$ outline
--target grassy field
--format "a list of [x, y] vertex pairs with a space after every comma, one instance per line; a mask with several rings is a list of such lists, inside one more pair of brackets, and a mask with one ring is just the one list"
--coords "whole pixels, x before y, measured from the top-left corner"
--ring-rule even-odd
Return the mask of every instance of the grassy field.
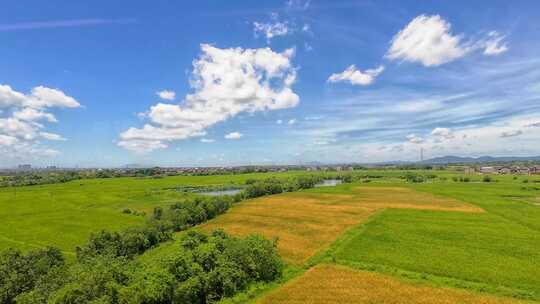
[[391, 277], [370, 272], [354, 270], [340, 266], [323, 264], [310, 269], [302, 276], [287, 283], [281, 288], [269, 294], [258, 302], [262, 304], [279, 303], [297, 303], [328, 304], [349, 303], [368, 304], [377, 303], [400, 304], [429, 304], [433, 303], [448, 304], [458, 303], [463, 304], [481, 303], [486, 304], [494, 304], [527, 303], [516, 300], [476, 294], [448, 288], [436, 288], [420, 284], [400, 281]]
[[391, 188], [371, 188], [348, 185], [342, 185], [328, 190], [321, 188], [299, 193], [290, 193], [257, 199], [237, 205], [228, 213], [202, 225], [201, 229], [208, 231], [221, 228], [232, 234], [245, 235], [252, 233], [260, 234], [270, 238], [278, 238], [280, 252], [286, 261], [296, 264], [301, 264], [305, 262], [316, 253], [329, 246], [346, 230], [366, 220], [372, 215], [380, 210], [387, 208], [409, 208], [426, 210], [447, 210], [469, 212], [482, 212], [480, 208], [465, 204], [453, 199], [444, 198], [404, 188], [395, 187]]
[[[279, 239], [278, 247], [287, 264], [285, 280], [265, 286], [259, 286], [229, 303], [241, 303], [255, 299], [264, 303], [299, 303], [306, 299], [311, 303], [332, 303], [331, 299], [338, 299], [337, 303], [442, 303], [442, 297], [450, 303], [515, 303], [510, 300], [492, 297], [488, 294], [540, 301], [540, 181], [540, 177], [497, 176], [494, 183], [481, 183], [482, 176], [473, 176], [471, 182], [453, 182], [453, 172], [434, 172], [439, 178], [423, 183], [408, 183], [398, 178], [404, 171], [366, 171], [359, 174], [384, 175], [384, 178], [370, 178], [372, 182], [350, 184], [271, 196], [241, 202], [226, 213], [196, 228], [208, 231], [219, 228], [236, 235], [257, 234]], [[152, 179], [127, 178], [84, 180], [62, 184], [0, 189], [0, 249], [11, 247], [26, 249], [50, 245], [57, 246], [69, 254], [76, 246], [84, 243], [91, 232], [101, 229], [117, 230], [144, 223], [144, 217], [121, 213], [124, 208], [150, 213], [155, 206], [164, 206], [191, 195], [170, 188], [182, 186], [228, 185], [243, 184], [249, 178], [267, 178], [271, 174], [248, 174], [244, 175], [191, 177], [187, 176]], [[142, 262], [151, 264], [180, 249], [178, 242], [169, 242], [147, 252], [138, 259]], [[284, 177], [302, 172], [278, 174]]]
[[[357, 200], [357, 208], [380, 208], [364, 224], [360, 224], [340, 235], [338, 242], [333, 243], [327, 252], [320, 253], [309, 261], [306, 267], [324, 261], [391, 275], [400, 279], [411, 280], [435, 287], [451, 287], [470, 290], [476, 293], [481, 292], [523, 299], [540, 300], [540, 235], [539, 230], [540, 216], [538, 183], [531, 182], [523, 183], [524, 177], [498, 176], [495, 183], [480, 183], [481, 177], [473, 177], [473, 182], [467, 183], [454, 182], [450, 180], [439, 180], [429, 183], [414, 184], [384, 180], [360, 186], [348, 185], [332, 188], [321, 188], [309, 190], [310, 194], [325, 196], [334, 195], [342, 196], [344, 201]], [[401, 303], [381, 299], [375, 294], [365, 300], [345, 301], [351, 303]], [[492, 303], [483, 297], [473, 297], [467, 300], [449, 302]], [[282, 291], [290, 295], [283, 298], [285, 303], [299, 303], [294, 292]], [[260, 301], [281, 302], [271, 294]], [[418, 303], [440, 303], [440, 300], [426, 298]], [[307, 293], [317, 293], [318, 287], [304, 287]], [[323, 279], [325, 284], [346, 279], [337, 277], [331, 280]], [[337, 287], [333, 291], [338, 293], [336, 297], [348, 295]], [[448, 206], [459, 212], [449, 212]], [[287, 285], [276, 292], [288, 289]], [[220, 219], [226, 224], [225, 218]]]
[[499, 177], [499, 183], [465, 183], [443, 182], [424, 184], [406, 184], [415, 190], [453, 198], [475, 205], [487, 211], [483, 213], [468, 213], [389, 209], [371, 219], [366, 225], [358, 227], [349, 233], [348, 237], [333, 248], [332, 257], [337, 262], [355, 267], [406, 276], [423, 277], [435, 283], [514, 296], [540, 300], [540, 236], [538, 224], [540, 220], [540, 208], [534, 203], [540, 195], [538, 190], [510, 177]]
[[[0, 246], [0, 250], [11, 247], [25, 250], [47, 246], [56, 246], [68, 254], [72, 254], [76, 246], [85, 243], [90, 233], [100, 229], [117, 230], [141, 224], [146, 220], [141, 216], [122, 214], [124, 208], [150, 213], [155, 206], [173, 203], [188, 195], [168, 188], [186, 185], [197, 186], [243, 184], [248, 178], [267, 178], [270, 174], [244, 174], [238, 175], [191, 176], [176, 176], [159, 179], [121, 178], [80, 180], [67, 183], [24, 187], [0, 188]], [[301, 174], [298, 172], [275, 173], [272, 175], [283, 176]]]

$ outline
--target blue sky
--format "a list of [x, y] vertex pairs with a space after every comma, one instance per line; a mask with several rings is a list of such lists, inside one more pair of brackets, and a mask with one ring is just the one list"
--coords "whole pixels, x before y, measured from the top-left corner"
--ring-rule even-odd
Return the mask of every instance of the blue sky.
[[0, 167], [10, 167], [20, 164], [75, 166], [118, 166], [135, 163], [172, 166], [179, 165], [298, 164], [312, 161], [333, 162], [373, 162], [393, 160], [418, 160], [420, 148], [427, 157], [453, 154], [466, 156], [495, 155], [539, 155], [540, 150], [540, 4], [536, 1], [453, 1], [434, 3], [411, 1], [353, 1], [142, 1], [19, 1], [5, 1], [0, 15]]

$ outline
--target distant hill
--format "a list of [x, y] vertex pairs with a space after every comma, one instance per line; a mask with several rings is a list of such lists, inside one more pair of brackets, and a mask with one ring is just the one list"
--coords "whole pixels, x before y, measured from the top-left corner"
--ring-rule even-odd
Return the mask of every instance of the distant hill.
[[473, 157], [446, 156], [445, 156], [421, 161], [420, 163], [425, 164], [461, 164], [484, 163], [509, 162], [540, 161], [540, 156], [520, 157], [511, 157], [513, 156], [505, 157], [501, 157], [483, 156], [475, 158]]

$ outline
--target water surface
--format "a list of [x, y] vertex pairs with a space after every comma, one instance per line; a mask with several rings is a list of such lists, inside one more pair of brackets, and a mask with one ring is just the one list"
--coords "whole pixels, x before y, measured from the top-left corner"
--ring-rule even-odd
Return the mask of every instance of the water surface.
[[216, 196], [233, 195], [237, 194], [241, 192], [241, 189], [231, 189], [227, 190], [219, 190], [209, 191], [199, 192], [199, 194], [203, 195], [212, 196]]
[[336, 179], [328, 179], [324, 180], [320, 183], [316, 184], [315, 187], [331, 187], [336, 186], [342, 183], [342, 180]]

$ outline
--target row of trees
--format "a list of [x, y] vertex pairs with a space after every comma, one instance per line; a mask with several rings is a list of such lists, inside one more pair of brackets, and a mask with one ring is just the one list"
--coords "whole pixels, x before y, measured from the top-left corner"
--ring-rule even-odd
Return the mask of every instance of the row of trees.
[[350, 173], [327, 174], [323, 174], [301, 175], [289, 178], [284, 178], [280, 179], [275, 177], [259, 180], [251, 179], [246, 181], [247, 186], [242, 193], [243, 198], [254, 198], [262, 196], [276, 194], [286, 192], [292, 192], [312, 188], [326, 179], [338, 179], [345, 183], [349, 183], [354, 181], [358, 181], [366, 177], [365, 176], [359, 175], [354, 175]]
[[413, 183], [420, 183], [427, 182], [429, 181], [437, 178], [437, 175], [433, 174], [420, 174], [412, 172], [408, 172], [402, 176], [400, 177], [408, 182]]
[[6, 304], [18, 303], [33, 304], [51, 303], [56, 304], [88, 303], [101, 304], [109, 303], [116, 304], [153, 304], [182, 303], [201, 304], [212, 303], [241, 291], [254, 282], [269, 282], [281, 276], [283, 265], [276, 249], [276, 242], [272, 242], [257, 236], [249, 236], [245, 238], [232, 237], [219, 230], [209, 235], [196, 232], [188, 232], [180, 241], [180, 246], [165, 259], [151, 264], [144, 264], [138, 261], [106, 254], [89, 257], [72, 264], [66, 264], [57, 249], [48, 249], [30, 252], [26, 255], [17, 250], [10, 250], [0, 254], [0, 302]]
[[73, 171], [64, 171], [66, 172], [42, 173], [29, 173], [19, 174], [11, 176], [4, 176], [0, 181], [0, 187], [17, 186], [29, 186], [46, 184], [63, 183], [70, 181], [85, 178], [81, 173]]
[[150, 168], [146, 169], [136, 169], [128, 171], [121, 171], [109, 169], [101, 170], [62, 171], [46, 172], [18, 172], [15, 174], [0, 178], [0, 187], [30, 186], [48, 184], [63, 183], [75, 180], [85, 179], [100, 178], [129, 177], [160, 177], [161, 172], [159, 168]]

